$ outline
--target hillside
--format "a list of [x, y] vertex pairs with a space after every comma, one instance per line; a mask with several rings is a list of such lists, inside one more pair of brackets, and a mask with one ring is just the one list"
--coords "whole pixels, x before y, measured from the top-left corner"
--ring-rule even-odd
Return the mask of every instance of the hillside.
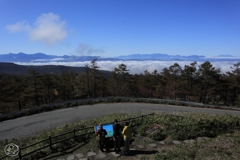
[[[59, 74], [63, 71], [71, 71], [75, 73], [80, 73], [84, 72], [86, 67], [74, 67], [58, 65], [53, 65], [35, 66], [29, 66], [19, 65], [12, 63], [10, 63], [0, 62], [0, 74], [11, 75], [27, 75], [29, 70], [35, 70], [41, 74], [48, 73]], [[107, 71], [101, 71], [108, 75], [111, 72]]]

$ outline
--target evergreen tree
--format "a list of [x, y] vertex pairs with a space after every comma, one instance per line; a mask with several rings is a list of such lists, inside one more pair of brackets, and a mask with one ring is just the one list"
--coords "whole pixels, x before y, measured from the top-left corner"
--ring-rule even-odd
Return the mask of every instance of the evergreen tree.
[[199, 81], [200, 87], [199, 85], [200, 91], [200, 102], [207, 103], [209, 103], [209, 101], [212, 101], [213, 97], [214, 99], [217, 94], [216, 92], [216, 88], [220, 85], [218, 84], [218, 80], [220, 77], [220, 69], [215, 69], [209, 61], [207, 61], [200, 65], [200, 66], [198, 70], [199, 74]]
[[175, 63], [169, 67], [169, 72], [171, 76], [169, 78], [171, 79], [172, 85], [171, 83], [172, 89], [172, 91], [173, 99], [177, 100], [176, 99], [176, 97], [180, 97], [181, 96], [180, 92], [181, 94], [179, 86], [180, 78], [182, 70], [181, 66], [177, 63]]
[[165, 68], [163, 68], [162, 71], [159, 76], [159, 80], [156, 87], [154, 95], [155, 95], [155, 97], [164, 99], [168, 99], [171, 94], [171, 88], [172, 88], [170, 84], [171, 84], [171, 80], [170, 76], [171, 77], [169, 69]]
[[95, 98], [97, 97], [97, 81], [99, 81], [100, 76], [99, 69], [98, 71], [99, 66], [97, 66], [97, 62], [96, 64], [97, 59], [93, 59], [91, 62], [90, 69], [91, 67], [91, 73], [90, 71], [91, 75], [91, 79], [90, 83], [91, 81], [92, 91], [92, 97]]
[[198, 90], [196, 86], [197, 84], [198, 74], [196, 73], [197, 69], [196, 67], [197, 63], [198, 62], [194, 62], [189, 65], [185, 65], [183, 71], [182, 69], [181, 81], [180, 86], [181, 84], [181, 89], [183, 97], [183, 100], [188, 100], [186, 101], [192, 100], [192, 101], [196, 100], [197, 97], [196, 97]]
[[111, 72], [108, 83], [109, 89], [110, 92], [112, 96], [129, 96], [129, 92], [128, 81], [130, 77], [129, 72], [129, 70], [127, 70], [127, 66], [123, 63], [119, 65], [118, 68], [113, 68], [115, 69]]
[[38, 89], [39, 85], [38, 87], [39, 81], [39, 77], [40, 77], [39, 73], [35, 70], [30, 69], [28, 72], [30, 75], [32, 79], [32, 82], [34, 94], [33, 97], [34, 97], [36, 106], [39, 107], [40, 103], [39, 105], [39, 94]]
[[233, 65], [235, 66], [231, 67], [232, 71], [231, 72], [227, 72], [229, 85], [230, 93], [229, 91], [230, 101], [231, 105], [236, 105], [236, 101], [239, 101], [240, 97], [239, 95], [240, 91], [240, 62], [237, 63]]

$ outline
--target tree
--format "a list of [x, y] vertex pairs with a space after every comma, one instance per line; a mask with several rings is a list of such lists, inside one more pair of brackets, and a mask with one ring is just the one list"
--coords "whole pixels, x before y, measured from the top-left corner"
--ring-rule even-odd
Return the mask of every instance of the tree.
[[175, 63], [169, 67], [169, 72], [171, 76], [169, 77], [171, 78], [173, 83], [172, 85], [173, 87], [172, 86], [173, 93], [173, 97], [176, 101], [176, 96], [179, 95], [180, 95], [179, 84], [181, 74], [182, 70], [181, 66], [177, 63]]
[[22, 102], [24, 99], [25, 93], [25, 89], [27, 86], [26, 82], [25, 84], [24, 82], [24, 78], [20, 76], [14, 76], [13, 79], [12, 89], [13, 91], [13, 95], [15, 98], [17, 102], [18, 108], [20, 110], [22, 110]]
[[139, 91], [141, 96], [144, 97], [152, 97], [157, 95], [154, 93], [156, 89], [159, 79], [159, 73], [158, 75], [157, 70], [155, 70], [151, 73], [147, 70], [145, 70], [144, 73], [139, 76]]
[[172, 80], [170, 72], [168, 68], [163, 68], [162, 71], [159, 76], [159, 80], [156, 87], [155, 92], [155, 97], [165, 99], [169, 98], [172, 93], [171, 94], [172, 89], [172, 85], [171, 87], [172, 82], [171, 82]]
[[109, 77], [108, 86], [110, 87], [108, 88], [111, 95], [116, 96], [125, 96], [129, 95], [129, 89], [128, 85], [129, 85], [128, 81], [130, 77], [129, 72], [129, 70], [127, 70], [127, 66], [123, 63], [119, 65], [118, 68], [114, 68], [114, 69], [111, 73]]
[[58, 91], [60, 95], [59, 96], [64, 100], [70, 100], [75, 99], [75, 80], [76, 74], [72, 72], [62, 71], [62, 73], [60, 75], [60, 81]]
[[87, 91], [87, 96], [89, 99], [90, 95], [90, 68], [88, 64], [84, 66], [86, 67], [85, 71], [86, 77]]
[[197, 90], [196, 83], [198, 78], [198, 74], [196, 73], [197, 69], [196, 67], [197, 63], [196, 61], [192, 63], [189, 64], [191, 65], [185, 65], [183, 71], [182, 69], [181, 81], [180, 85], [181, 85], [183, 97], [184, 100], [194, 100], [196, 95]]
[[238, 101], [240, 97], [239, 98], [240, 88], [240, 62], [237, 63], [233, 65], [235, 66], [231, 67], [232, 71], [231, 72], [227, 72], [228, 77], [228, 81], [229, 85], [230, 93], [231, 104], [234, 106], [236, 103], [236, 101]]
[[129, 93], [131, 97], [139, 97], [140, 96], [139, 91], [140, 91], [139, 88], [139, 75], [135, 74], [134, 75], [130, 75], [129, 82], [128, 80], [129, 84], [129, 89], [130, 93]]
[[12, 80], [12, 76], [9, 76], [0, 74], [0, 87], [1, 85], [0, 90], [0, 113], [6, 113], [14, 110], [13, 105], [14, 99], [12, 95], [14, 93], [12, 89], [13, 82]]
[[93, 59], [90, 64], [86, 64], [85, 67], [85, 71], [83, 74], [79, 74], [77, 77], [76, 81], [78, 96], [83, 97], [88, 97], [86, 98], [95, 97], [93, 98], [98, 97], [98, 93], [99, 94], [103, 96], [105, 93], [105, 83], [106, 83], [105, 75], [99, 71], [99, 66], [97, 66], [97, 62], [96, 64], [97, 59]]
[[76, 88], [76, 97], [79, 98], [88, 98], [89, 96], [89, 91], [88, 93], [89, 89], [88, 91], [87, 80], [86, 82], [87, 77], [86, 73], [81, 73], [83, 74], [78, 74], [75, 80]]
[[200, 85], [199, 88], [201, 89], [200, 92], [200, 102], [207, 103], [217, 96], [216, 90], [219, 84], [218, 85], [218, 81], [220, 77], [220, 69], [215, 69], [209, 61], [207, 61], [200, 65], [200, 66], [198, 70], [199, 76]]
[[43, 95], [44, 99], [47, 99], [43, 101], [45, 102], [43, 103], [49, 103], [53, 102], [54, 98], [56, 95], [57, 90], [56, 89], [58, 84], [57, 79], [57, 75], [55, 75], [50, 73], [46, 73], [44, 74], [43, 74], [41, 79], [44, 86], [43, 93], [44, 91]]
[[228, 101], [230, 93], [231, 93], [230, 87], [231, 85], [230, 79], [232, 79], [228, 76], [226, 75], [228, 74], [224, 74], [220, 75], [220, 80], [218, 84], [219, 84], [217, 88], [217, 90], [216, 103], [219, 104], [219, 102], [223, 103], [224, 105], [228, 105], [229, 103]]
[[34, 92], [34, 96], [35, 102], [37, 107], [39, 107], [39, 96], [38, 89], [39, 77], [39, 73], [35, 70], [30, 69], [28, 72], [31, 76], [33, 81]]
[[90, 69], [91, 67], [91, 75], [92, 79], [91, 77], [92, 81], [91, 80], [92, 84], [92, 88], [93, 88], [92, 94], [94, 98], [97, 97], [97, 85], [96, 81], [97, 83], [97, 78], [99, 78], [99, 69], [98, 71], [99, 65], [98, 67], [96, 63], [97, 59], [98, 58], [94, 59], [91, 61]]
[[98, 79], [99, 81], [98, 85], [99, 83], [99, 89], [98, 93], [100, 94], [97, 94], [102, 96], [100, 97], [106, 97], [104, 96], [108, 94], [107, 91], [107, 79], [106, 75], [102, 72], [102, 74], [101, 72]]

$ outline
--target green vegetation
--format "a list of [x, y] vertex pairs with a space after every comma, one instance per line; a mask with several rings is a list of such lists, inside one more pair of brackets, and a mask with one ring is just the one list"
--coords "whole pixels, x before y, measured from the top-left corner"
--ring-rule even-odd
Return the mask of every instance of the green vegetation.
[[220, 134], [226, 133], [230, 133], [237, 129], [240, 129], [240, 117], [233, 116], [228, 114], [224, 115], [216, 115], [198, 114], [194, 114], [193, 113], [189, 114], [176, 115], [162, 114], [149, 117], [146, 121], [144, 121], [142, 125], [138, 128], [140, 135], [144, 135], [144, 129], [142, 128], [146, 128], [151, 124], [161, 124], [163, 129], [161, 133], [156, 135], [152, 135], [156, 140], [160, 140], [165, 138], [165, 137], [169, 136], [173, 139], [178, 140], [193, 139], [199, 137], [215, 137]]
[[229, 159], [238, 159], [240, 155], [240, 137], [239, 139], [240, 132], [238, 131], [233, 132], [235, 133], [221, 135], [213, 139], [201, 142], [194, 142], [194, 143], [190, 145], [185, 144], [177, 145], [173, 147], [170, 149], [164, 149], [162, 150], [158, 153], [154, 155], [154, 160], [183, 159], [193, 160], [212, 159], [218, 159], [222, 160]]
[[[151, 157], [155, 159], [204, 159], [218, 156], [224, 159], [234, 159], [234, 157], [239, 157], [240, 153], [240, 117], [227, 114], [223, 115], [193, 114], [165, 114], [161, 113], [151, 116], [145, 117], [143, 122], [141, 119], [135, 119], [131, 121], [131, 125], [133, 125], [134, 131], [134, 138], [135, 140], [132, 145], [136, 147], [140, 144], [144, 145], [155, 142], [164, 141], [167, 147], [158, 150], [156, 154], [141, 155], [141, 159], [147, 159]], [[128, 115], [124, 113], [112, 114], [107, 116], [94, 118], [94, 119], [83, 121], [76, 120], [73, 124], [47, 130], [40, 132], [36, 135], [27, 138], [19, 139], [5, 140], [0, 142], [0, 146], [6, 145], [10, 143], [15, 143], [23, 147], [37, 142], [47, 138], [49, 135], [54, 136], [73, 130], [73, 128], [77, 129], [89, 127], [89, 129], [77, 132], [77, 136], [84, 133], [89, 133], [93, 131], [93, 126], [102, 123], [111, 123], [116, 118], [120, 120], [126, 119], [133, 117], [140, 116], [141, 114]], [[61, 151], [65, 151], [75, 147], [80, 147], [76, 150], [86, 154], [88, 150], [97, 151], [97, 143], [93, 133], [78, 138], [65, 141], [54, 146], [55, 150], [50, 150], [49, 147], [38, 152], [32, 155], [31, 159], [39, 159], [40, 157], [49, 156], [56, 152], [61, 154]], [[212, 137], [212, 139], [201, 142], [197, 141], [191, 144], [184, 144], [173, 146], [171, 146], [173, 140], [179, 140], [196, 139], [199, 137]], [[161, 125], [162, 131], [152, 135], [146, 134], [146, 130], [153, 124]], [[49, 144], [47, 143], [37, 145], [23, 152], [23, 154], [27, 153], [44, 145]], [[61, 139], [65, 139], [72, 135], [65, 134]], [[3, 146], [0, 150], [0, 155], [4, 155], [3, 151]]]

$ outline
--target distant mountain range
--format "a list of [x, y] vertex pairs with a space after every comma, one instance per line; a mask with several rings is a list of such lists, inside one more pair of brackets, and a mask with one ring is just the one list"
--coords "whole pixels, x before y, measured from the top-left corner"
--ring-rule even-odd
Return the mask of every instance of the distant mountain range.
[[21, 53], [21, 52], [17, 54], [12, 53], [6, 54], [0, 54], [0, 62], [68, 62], [85, 61], [91, 61], [96, 58], [103, 60], [114, 60], [114, 58], [109, 58], [111, 59], [105, 58], [101, 58], [98, 56], [69, 56], [65, 55], [63, 56], [49, 55], [42, 53], [29, 54]]
[[156, 53], [152, 54], [134, 54], [123, 56], [115, 57], [122, 60], [184, 60], [201, 59], [206, 57], [203, 56], [193, 55], [189, 56], [173, 55], [163, 54], [159, 53]]
[[120, 61], [118, 60], [128, 61], [132, 60], [139, 61], [149, 60], [168, 61], [211, 61], [209, 62], [218, 61], [240, 61], [240, 57], [234, 57], [230, 55], [220, 55], [216, 57], [211, 57], [211, 58], [199, 55], [181, 56], [183, 55], [171, 55], [158, 53], [150, 54], [134, 54], [115, 57], [103, 58], [105, 57], [95, 56], [70, 56], [66, 55], [62, 56], [53, 55], [49, 55], [42, 53], [29, 54], [21, 53], [21, 52], [16, 54], [12, 53], [6, 54], [0, 54], [0, 62], [74, 62], [91, 61], [96, 58], [100, 61]]

